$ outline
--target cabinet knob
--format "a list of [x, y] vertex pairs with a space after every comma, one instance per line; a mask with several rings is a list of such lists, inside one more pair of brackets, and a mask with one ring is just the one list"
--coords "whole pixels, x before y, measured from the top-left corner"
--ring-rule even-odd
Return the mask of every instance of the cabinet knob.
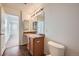
[[37, 41], [37, 43], [40, 43], [40, 41]]

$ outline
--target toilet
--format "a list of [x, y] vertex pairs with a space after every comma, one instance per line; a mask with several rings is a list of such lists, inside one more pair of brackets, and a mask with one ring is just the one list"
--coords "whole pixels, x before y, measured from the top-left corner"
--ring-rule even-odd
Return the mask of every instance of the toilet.
[[52, 41], [48, 41], [48, 43], [49, 55], [46, 56], [64, 56], [64, 52], [65, 48], [64, 46], [58, 43]]

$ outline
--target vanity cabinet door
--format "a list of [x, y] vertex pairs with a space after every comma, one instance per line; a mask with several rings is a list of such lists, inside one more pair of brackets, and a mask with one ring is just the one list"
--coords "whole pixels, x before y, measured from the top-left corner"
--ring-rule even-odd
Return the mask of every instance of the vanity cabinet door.
[[41, 55], [40, 46], [40, 40], [39, 39], [35, 39], [34, 42], [35, 42], [34, 45], [34, 55], [39, 55], [37, 56]]
[[45, 39], [41, 38], [37, 38], [33, 41], [35, 42], [34, 45], [34, 54], [38, 56], [40, 56], [44, 54], [44, 41], [43, 40]]

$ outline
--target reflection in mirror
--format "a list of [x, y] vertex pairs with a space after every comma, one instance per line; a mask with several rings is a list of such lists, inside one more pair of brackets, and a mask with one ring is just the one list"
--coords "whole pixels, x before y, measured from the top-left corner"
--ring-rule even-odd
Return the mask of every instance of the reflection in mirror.
[[33, 30], [37, 31], [37, 21], [36, 21], [34, 22], [33, 23]]
[[44, 34], [44, 12], [41, 13], [41, 14], [37, 16], [37, 33], [40, 34]]
[[37, 34], [44, 34], [44, 11], [43, 11], [38, 15], [36, 16], [37, 20], [38, 21], [33, 22], [33, 29], [36, 30]]
[[24, 20], [23, 24], [24, 26], [24, 31], [30, 30], [29, 29], [29, 21], [28, 20]]

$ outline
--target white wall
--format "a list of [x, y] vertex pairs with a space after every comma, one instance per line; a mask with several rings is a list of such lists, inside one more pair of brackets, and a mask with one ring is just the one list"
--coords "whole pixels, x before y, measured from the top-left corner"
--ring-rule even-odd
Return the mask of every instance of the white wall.
[[25, 44], [23, 40], [23, 25], [22, 16], [22, 12], [20, 12], [20, 14], [19, 18], [20, 16], [19, 21], [19, 44], [21, 45]]
[[45, 4], [45, 33], [46, 37], [48, 40], [52, 40], [62, 44], [66, 46], [67, 49], [66, 50], [65, 55], [79, 55], [79, 4]]
[[5, 36], [5, 12], [3, 6], [1, 6], [1, 33], [4, 35], [1, 35], [1, 55], [2, 55], [6, 47], [6, 43]]

